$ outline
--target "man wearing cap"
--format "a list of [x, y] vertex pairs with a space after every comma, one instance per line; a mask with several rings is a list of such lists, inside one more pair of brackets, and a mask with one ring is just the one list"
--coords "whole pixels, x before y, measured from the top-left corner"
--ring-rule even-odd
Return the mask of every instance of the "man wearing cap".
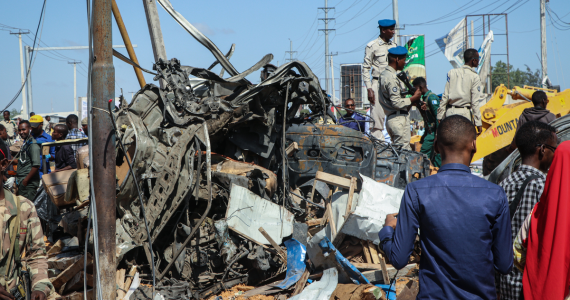
[[472, 121], [477, 128], [478, 135], [482, 132], [482, 125], [480, 107], [482, 102], [481, 85], [481, 81], [477, 72], [477, 68], [479, 64], [479, 55], [477, 50], [471, 48], [466, 50], [464, 54], [465, 65], [461, 68], [453, 69], [448, 72], [446, 85], [438, 111], [437, 120], [441, 120], [452, 115], [461, 115]]
[[[391, 41], [395, 33], [395, 28], [396, 22], [393, 20], [388, 20], [379, 20], [380, 36], [376, 39], [368, 43], [365, 50], [365, 54], [363, 66], [363, 78], [367, 89], [368, 99], [371, 105], [371, 110], [370, 114], [374, 122], [371, 129], [371, 134], [376, 138], [383, 141], [385, 140], [382, 131], [384, 128], [385, 112], [379, 103], [379, 78], [388, 64], [387, 57], [388, 49], [396, 47], [396, 43]], [[369, 73], [372, 67], [372, 80]]]
[[402, 149], [411, 150], [410, 144], [411, 134], [409, 128], [410, 124], [409, 111], [412, 105], [419, 101], [421, 96], [421, 92], [418, 88], [412, 97], [408, 98], [403, 97], [401, 91], [406, 88], [401, 81], [396, 77], [397, 72], [404, 69], [407, 52], [407, 48], [399, 46], [388, 49], [388, 65], [380, 75], [379, 103], [386, 114], [386, 125], [389, 136], [390, 135], [393, 145], [400, 146]]
[[88, 118], [86, 117], [84, 118], [83, 118], [81, 122], [82, 128], [83, 133], [87, 136], [88, 136]]
[[50, 165], [49, 162], [55, 160], [55, 147], [44, 148], [41, 144], [48, 142], [55, 142], [49, 134], [45, 132], [43, 128], [44, 120], [41, 115], [35, 115], [30, 118], [31, 134], [32, 136], [40, 147], [41, 152], [40, 161], [40, 171], [39, 169], [40, 178], [45, 174], [51, 173]]
[[4, 120], [0, 121], [0, 122], [6, 129], [8, 136], [8, 147], [14, 143], [14, 141], [17, 131], [17, 124], [13, 121], [10, 118], [10, 112], [6, 110], [3, 113]]

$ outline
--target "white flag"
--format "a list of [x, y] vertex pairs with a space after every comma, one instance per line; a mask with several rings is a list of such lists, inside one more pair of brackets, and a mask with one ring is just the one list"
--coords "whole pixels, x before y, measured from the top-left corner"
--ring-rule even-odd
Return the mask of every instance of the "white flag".
[[458, 24], [446, 35], [436, 40], [436, 42], [444, 54], [450, 62], [454, 68], [461, 68], [464, 63], [463, 55], [465, 50], [466, 50], [465, 46], [466, 38], [465, 36], [466, 32], [466, 22], [464, 18], [459, 24]]
[[477, 71], [480, 77], [481, 81], [481, 90], [483, 90], [487, 82], [487, 78], [489, 74], [491, 66], [491, 62], [490, 58], [491, 52], [491, 45], [494, 40], [493, 31], [490, 31], [487, 35], [481, 46], [478, 51], [480, 58], [479, 65]]

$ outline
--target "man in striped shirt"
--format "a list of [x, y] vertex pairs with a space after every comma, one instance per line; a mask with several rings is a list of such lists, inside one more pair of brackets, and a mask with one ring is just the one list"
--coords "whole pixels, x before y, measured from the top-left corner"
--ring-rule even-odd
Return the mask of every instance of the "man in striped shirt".
[[[74, 114], [70, 114], [66, 119], [66, 126], [68, 127], [69, 131], [65, 139], [76, 139], [87, 138], [87, 135], [83, 133], [83, 131], [78, 128], [78, 116]], [[71, 147], [72, 148], [74, 152], [74, 156], [76, 157], [77, 151], [80, 147], [84, 146], [88, 143], [80, 143], [78, 144], [72, 144]]]
[[[537, 202], [539, 201], [543, 191], [547, 173], [553, 160], [554, 152], [558, 144], [558, 139], [555, 128], [545, 123], [535, 121], [531, 121], [526, 123], [518, 129], [515, 138], [516, 145], [519, 150], [522, 159], [522, 163], [517, 170], [511, 174], [499, 184], [504, 189], [508, 199], [511, 210], [511, 218], [512, 238], [514, 240], [525, 219]], [[522, 274], [517, 268], [513, 268], [509, 275], [496, 274], [496, 287], [501, 300], [517, 300], [522, 299]]]

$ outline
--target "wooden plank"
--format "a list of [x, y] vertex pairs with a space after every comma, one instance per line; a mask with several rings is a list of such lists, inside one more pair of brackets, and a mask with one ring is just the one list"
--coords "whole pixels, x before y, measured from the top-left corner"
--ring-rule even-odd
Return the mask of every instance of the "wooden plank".
[[329, 220], [329, 215], [328, 211], [329, 211], [327, 206], [326, 205], [327, 199], [329, 199], [331, 198], [333, 193], [332, 190], [329, 190], [329, 194], [328, 195], [326, 200], [325, 198], [325, 212], [322, 219], [321, 226], [326, 226], [326, 224]]
[[331, 229], [331, 238], [334, 240], [337, 234], [336, 225], [333, 214], [333, 212], [330, 199], [328, 201], [327, 199], [326, 205], [328, 213], [329, 222]]
[[297, 151], [299, 149], [298, 144], [297, 142], [293, 142], [287, 147], [285, 151], [286, 151], [287, 156], [291, 157], [294, 151]]
[[412, 300], [416, 299], [417, 295], [419, 292], [419, 284], [417, 281], [413, 281], [411, 285], [412, 286], [407, 285], [404, 287], [398, 296], [398, 300]]
[[309, 278], [310, 272], [306, 269], [297, 283], [296, 283], [294, 291], [291, 296], [293, 296], [297, 295], [302, 292], [306, 285], [307, 279]]
[[57, 146], [68, 145], [84, 143], [88, 143], [88, 138], [82, 138], [80, 139], [72, 139], [57, 141], [52, 142], [48, 142], [42, 143], [41, 147], [46, 147]]
[[53, 245], [47, 253], [48, 255], [58, 253], [60, 252], [64, 245], [62, 240], [60, 239]]
[[261, 233], [270, 243], [282, 256], [285, 262], [287, 261], [287, 255], [285, 251], [275, 242], [263, 228], [264, 227], [261, 227], [258, 229]]
[[363, 250], [364, 256], [366, 263], [370, 264], [374, 263], [373, 262], [371, 258], [371, 254], [368, 246], [368, 242], [364, 240], [361, 240], [360, 242], [362, 246]]
[[345, 189], [349, 189], [350, 187], [351, 181], [348, 179], [338, 176], [323, 172], [319, 171], [317, 171], [315, 178], [315, 180], [319, 180], [329, 184], [341, 187]]
[[[254, 243], [263, 247], [264, 249], [269, 251], [273, 253], [273, 254], [278, 253], [273, 249], [264, 244], [258, 242], [248, 236], [233, 228], [229, 227], [228, 228], [243, 238], [248, 240]], [[195, 245], [194, 243], [193, 245]]]
[[322, 221], [322, 218], [317, 219], [309, 220], [305, 222], [309, 227], [314, 226], [320, 225]]
[[121, 300], [123, 299], [125, 295], [124, 288], [125, 275], [126, 271], [125, 269], [121, 269], [116, 272], [116, 282], [118, 290], [117, 291], [117, 300]]
[[136, 266], [132, 266], [127, 275], [125, 282], [123, 286], [126, 294], [126, 291], [130, 288], [133, 278], [135, 275], [137, 271], [137, 270]]
[[364, 263], [352, 263], [357, 269], [378, 270], [382, 270], [382, 268], [380, 264]]
[[347, 202], [346, 210], [345, 215], [345, 221], [348, 217], [348, 216], [351, 212], [352, 205], [354, 193], [355, 190], [357, 185], [356, 178], [357, 177], [351, 177], [351, 181], [349, 191]]
[[380, 263], [380, 259], [378, 253], [376, 249], [376, 245], [372, 244], [374, 243], [369, 242], [368, 245], [369, 251], [372, 259], [372, 263], [376, 264]]
[[81, 271], [74, 275], [70, 281], [66, 283], [64, 291], [65, 291], [65, 293], [82, 290], [84, 286], [84, 278], [85, 276], [87, 282], [87, 286], [92, 287], [93, 287], [93, 275], [89, 274], [86, 274], [82, 271]]
[[90, 200], [86, 200], [86, 201], [77, 206], [72, 209], [75, 211], [77, 211], [89, 205], [90, 204]]
[[[360, 270], [370, 270], [361, 272], [369, 281], [374, 282], [380, 282], [384, 283], [383, 274], [384, 273], [381, 269], [380, 265], [375, 264], [355, 263], [351, 264]], [[398, 272], [394, 267], [390, 266], [387, 267], [387, 272], [388, 278], [393, 278], [396, 274], [398, 275], [395, 279], [405, 276], [409, 271], [411, 269], [415, 268], [417, 264], [408, 264], [402, 269]], [[309, 276], [309, 279], [316, 280], [322, 277], [323, 273], [321, 271], [320, 273], [316, 273]]]
[[66, 269], [81, 258], [83, 256], [81, 255], [76, 255], [78, 256], [64, 257], [60, 258], [54, 257], [49, 258], [47, 262], [48, 266], [49, 269], [53, 269], [64, 270]]
[[385, 281], [388, 285], [390, 281], [390, 279], [388, 273], [387, 267], [385, 262], [385, 258], [383, 256], [380, 262], [381, 270], [382, 268], [384, 283]]
[[313, 183], [311, 195], [310, 201], [313, 202], [314, 202], [314, 198], [316, 185], [316, 179]]
[[[85, 256], [84, 256], [69, 267], [60, 273], [52, 283], [55, 289], [59, 290], [62, 285], [67, 282], [71, 280], [75, 274], [76, 274], [82, 270], [83, 270]], [[87, 264], [88, 266], [92, 264], [92, 257], [90, 253], [87, 253]]]

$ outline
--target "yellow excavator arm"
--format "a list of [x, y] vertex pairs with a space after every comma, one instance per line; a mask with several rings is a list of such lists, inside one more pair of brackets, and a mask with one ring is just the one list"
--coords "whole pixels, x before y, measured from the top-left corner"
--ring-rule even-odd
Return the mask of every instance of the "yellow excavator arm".
[[[567, 114], [570, 112], [570, 88], [559, 93], [555, 90], [524, 86], [523, 88], [515, 87], [511, 90], [500, 84], [496, 89], [491, 100], [481, 107], [481, 112], [483, 128], [483, 133], [476, 139], [477, 147], [477, 151], [473, 159], [474, 162], [512, 143], [516, 131], [518, 120], [524, 109], [533, 107], [531, 100], [533, 93], [538, 90], [542, 90], [547, 94], [549, 101], [547, 108], [558, 118]], [[515, 100], [527, 100], [525, 101], [503, 106], [508, 94]]]

